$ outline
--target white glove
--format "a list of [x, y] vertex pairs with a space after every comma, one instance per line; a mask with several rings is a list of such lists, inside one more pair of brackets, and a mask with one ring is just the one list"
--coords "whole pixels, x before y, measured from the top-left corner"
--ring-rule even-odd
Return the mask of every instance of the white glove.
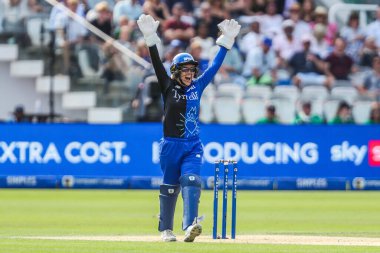
[[156, 44], [161, 42], [161, 41], [156, 32], [159, 25], [159, 21], [155, 21], [152, 16], [148, 15], [142, 14], [137, 21], [138, 26], [141, 32], [143, 33], [144, 39], [148, 47], [150, 47]]
[[241, 27], [238, 23], [238, 22], [233, 19], [229, 20], [226, 19], [219, 24], [218, 23], [218, 27], [222, 33], [222, 35], [217, 39], [216, 44], [217, 44], [224, 47], [228, 49], [231, 49], [234, 43], [235, 39], [235, 38], [239, 33]]

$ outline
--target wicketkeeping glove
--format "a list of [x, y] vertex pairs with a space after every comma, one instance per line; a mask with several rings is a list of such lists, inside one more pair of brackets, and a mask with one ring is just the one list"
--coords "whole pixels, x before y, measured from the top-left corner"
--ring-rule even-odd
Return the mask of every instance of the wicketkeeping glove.
[[222, 33], [222, 35], [217, 39], [216, 44], [217, 44], [224, 47], [228, 49], [231, 49], [234, 43], [235, 39], [235, 38], [239, 33], [241, 27], [238, 23], [238, 22], [233, 19], [229, 20], [226, 19], [219, 24], [218, 23], [218, 27]]
[[144, 37], [144, 39], [148, 47], [150, 47], [156, 44], [161, 42], [161, 41], [156, 32], [159, 25], [159, 21], [155, 21], [152, 16], [148, 15], [142, 14], [137, 21], [138, 26]]

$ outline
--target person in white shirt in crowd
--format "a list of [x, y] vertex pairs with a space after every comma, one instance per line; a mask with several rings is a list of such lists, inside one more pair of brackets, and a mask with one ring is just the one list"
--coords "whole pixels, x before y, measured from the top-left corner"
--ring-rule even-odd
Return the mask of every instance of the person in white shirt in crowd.
[[300, 39], [301, 38], [296, 38], [293, 33], [294, 31], [294, 27], [295, 25], [293, 21], [289, 19], [285, 20], [284, 20], [282, 24], [283, 32], [275, 37], [273, 41], [273, 46], [274, 50], [276, 53], [277, 60], [278, 62], [278, 66], [285, 67], [286, 67], [286, 62], [292, 57], [294, 53], [301, 50], [302, 49], [302, 45]]
[[[61, 8], [60, 6], [64, 5], [64, 6], [68, 7], [67, 0], [61, 0], [59, 4], [54, 6], [51, 10], [49, 18], [49, 29], [53, 31], [56, 29], [55, 26], [57, 21], [58, 15], [59, 14], [63, 12], [64, 12]], [[85, 2], [79, 2], [77, 7], [75, 13], [81, 17], [85, 17], [86, 9], [86, 5], [83, 3]]]
[[326, 31], [326, 26], [322, 24], [316, 24], [314, 27], [313, 34], [313, 38], [314, 38], [312, 42], [311, 49], [312, 52], [318, 54], [322, 60], [323, 59], [326, 58], [332, 51], [333, 48], [329, 45], [325, 39]]
[[293, 36], [296, 38], [302, 38], [300, 37], [307, 33], [311, 33], [310, 25], [302, 20], [301, 19], [301, 7], [299, 3], [293, 3], [290, 8], [289, 11], [289, 19], [293, 21], [294, 23], [294, 29]]
[[[64, 12], [59, 12], [56, 17], [54, 26], [56, 31], [56, 46], [63, 49], [63, 73], [67, 74], [69, 71], [71, 56], [75, 54], [76, 46], [82, 43], [84, 38], [87, 34], [87, 30], [82, 25], [75, 21], [71, 18]], [[79, 4], [78, 0], [67, 0], [67, 6], [72, 12], [76, 13], [78, 8]]]
[[316, 24], [322, 24], [326, 26], [326, 32], [325, 39], [330, 46], [333, 46], [336, 38], [337, 38], [339, 32], [337, 24], [329, 22], [328, 19], [328, 13], [326, 8], [322, 6], [318, 6], [315, 8], [314, 15], [315, 13], [314, 23], [312, 23], [312, 27], [313, 29]]
[[215, 43], [214, 39], [210, 36], [209, 35], [208, 25], [204, 23], [199, 23], [197, 27], [196, 26], [197, 33], [196, 31], [197, 36], [192, 39], [191, 38], [191, 42], [197, 42], [201, 45], [202, 49], [201, 57], [204, 59], [209, 59], [211, 54], [211, 50]]
[[32, 13], [28, 8], [28, 4], [26, 0], [2, 0], [0, 3], [0, 32], [3, 32], [2, 37], [3, 37], [1, 43], [8, 43], [13, 40], [13, 43], [18, 43], [20, 46], [25, 47], [29, 45], [30, 41], [26, 33], [26, 20], [28, 16]]
[[261, 34], [260, 23], [258, 19], [255, 19], [250, 25], [250, 32], [243, 36], [239, 44], [240, 48], [240, 51], [244, 54], [248, 54], [249, 50], [255, 47], [259, 46], [263, 38], [263, 35]]
[[352, 12], [349, 17], [347, 24], [342, 28], [340, 32], [340, 36], [346, 41], [346, 52], [354, 61], [357, 65], [360, 61], [360, 51], [362, 48], [364, 44], [365, 34], [365, 30], [360, 27], [359, 24], [359, 13], [355, 12]]
[[373, 58], [379, 54], [378, 52], [379, 48], [376, 46], [376, 42], [374, 37], [370, 36], [368, 37], [366, 37], [363, 48], [361, 49], [360, 56], [360, 64], [361, 68], [372, 68], [372, 62]]
[[118, 23], [121, 16], [126, 16], [129, 20], [134, 21], [136, 21], [142, 13], [142, 6], [139, 2], [138, 0], [120, 0], [118, 1], [117, 1], [113, 9], [113, 20], [114, 24]]
[[267, 36], [271, 37], [273, 33], [274, 34], [278, 34], [282, 32], [282, 25], [283, 19], [282, 15], [278, 14], [277, 11], [277, 6], [274, 0], [267, 2], [266, 13], [261, 18], [261, 27], [264, 35]]
[[260, 47], [257, 47], [250, 50], [245, 61], [242, 75], [248, 80], [248, 85], [254, 85], [258, 84], [271, 85], [276, 81], [276, 56], [274, 51], [272, 48], [272, 40], [268, 37], [263, 37]]
[[368, 25], [366, 30], [366, 34], [367, 36], [371, 36], [375, 38], [376, 45], [379, 49], [380, 47], [380, 5], [377, 9], [376, 15], [377, 19]]
[[[214, 79], [214, 83], [217, 85], [220, 85], [224, 83], [234, 83], [243, 87], [244, 87], [246, 83], [246, 79], [241, 75], [243, 67], [243, 60], [241, 55], [239, 51], [236, 47], [232, 47], [227, 53], [223, 62], [221, 66]], [[219, 48], [216, 44], [210, 51], [211, 59], [215, 57]]]
[[371, 71], [365, 76], [363, 84], [362, 84], [358, 87], [357, 87], [359, 91], [362, 95], [368, 96], [380, 102], [380, 56], [378, 55], [373, 58], [372, 63], [373, 70]]

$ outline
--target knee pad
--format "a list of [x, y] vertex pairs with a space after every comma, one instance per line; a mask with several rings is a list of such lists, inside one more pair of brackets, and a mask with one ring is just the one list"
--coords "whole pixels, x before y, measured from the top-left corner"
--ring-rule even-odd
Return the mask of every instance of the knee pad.
[[192, 174], [186, 174], [180, 177], [180, 183], [182, 188], [183, 208], [183, 218], [182, 227], [185, 231], [189, 225], [190, 226], [198, 216], [198, 209], [199, 201], [201, 193], [201, 179], [198, 175]]
[[173, 230], [174, 216], [176, 204], [179, 192], [180, 192], [180, 186], [178, 185], [174, 185], [162, 184], [164, 185], [160, 185], [160, 193], [159, 197], [160, 201], [160, 208], [159, 225], [158, 229], [159, 231], [163, 231], [168, 229]]

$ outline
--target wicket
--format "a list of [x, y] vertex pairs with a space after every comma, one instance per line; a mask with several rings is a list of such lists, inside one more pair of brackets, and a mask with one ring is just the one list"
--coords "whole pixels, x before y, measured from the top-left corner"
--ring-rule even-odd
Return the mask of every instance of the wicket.
[[222, 188], [223, 186], [222, 213], [222, 239], [227, 239], [227, 219], [228, 185], [228, 180], [229, 168], [231, 164], [233, 166], [232, 181], [232, 189], [231, 187], [232, 195], [232, 200], [231, 223], [231, 239], [235, 239], [236, 235], [236, 217], [237, 183], [237, 172], [238, 170], [236, 161], [228, 160], [220, 160], [215, 162], [214, 187], [214, 192], [213, 215], [213, 239], [219, 239], [217, 234], [218, 226], [218, 213], [219, 191], [219, 178], [220, 166], [222, 163], [224, 171]]

